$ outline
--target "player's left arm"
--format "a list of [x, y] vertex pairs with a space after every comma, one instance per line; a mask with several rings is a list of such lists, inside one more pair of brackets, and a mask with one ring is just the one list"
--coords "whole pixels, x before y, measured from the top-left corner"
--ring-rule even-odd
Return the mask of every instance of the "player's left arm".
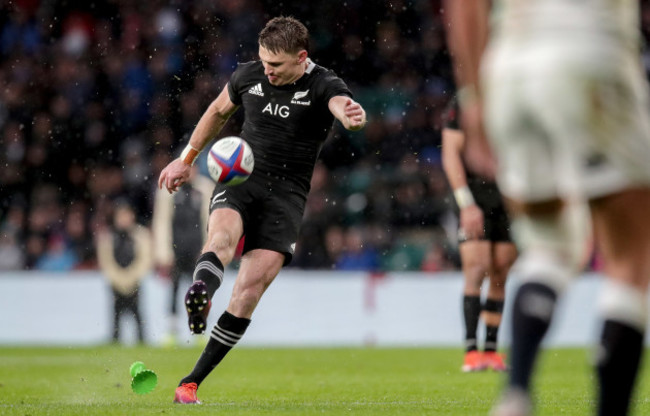
[[366, 123], [366, 113], [362, 106], [351, 98], [347, 96], [338, 95], [331, 98], [328, 103], [328, 107], [331, 112], [342, 124], [347, 130], [356, 131], [362, 129]]

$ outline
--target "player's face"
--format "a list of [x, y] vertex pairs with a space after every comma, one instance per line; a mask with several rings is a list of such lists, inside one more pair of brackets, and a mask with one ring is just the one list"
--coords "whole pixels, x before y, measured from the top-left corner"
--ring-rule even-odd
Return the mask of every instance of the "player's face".
[[264, 73], [267, 77], [270, 84], [277, 86], [284, 85], [294, 82], [304, 74], [305, 70], [305, 61], [308, 53], [304, 50], [297, 53], [288, 53], [284, 52], [274, 53], [261, 46], [259, 48], [259, 56], [264, 68]]

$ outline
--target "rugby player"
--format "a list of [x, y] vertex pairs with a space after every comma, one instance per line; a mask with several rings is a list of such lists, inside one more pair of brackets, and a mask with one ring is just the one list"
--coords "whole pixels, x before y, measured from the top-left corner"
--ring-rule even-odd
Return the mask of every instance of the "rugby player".
[[[470, 372], [488, 369], [495, 371], [506, 371], [507, 367], [501, 354], [497, 353], [497, 340], [504, 305], [506, 277], [517, 255], [517, 250], [510, 237], [510, 224], [503, 200], [495, 182], [469, 171], [464, 165], [462, 158], [465, 141], [465, 136], [460, 125], [460, 110], [457, 99], [453, 99], [447, 109], [442, 134], [442, 165], [454, 194], [459, 213], [458, 241], [464, 279], [463, 296], [463, 309], [465, 329], [465, 356], [461, 371]], [[483, 354], [478, 349], [477, 332], [480, 316], [486, 327]], [[485, 301], [481, 303], [481, 287], [487, 278], [488, 288]]]
[[241, 135], [251, 146], [255, 157], [255, 169], [245, 183], [230, 187], [217, 184], [211, 201], [207, 241], [195, 266], [192, 285], [186, 295], [190, 328], [195, 334], [205, 331], [212, 297], [222, 281], [225, 267], [233, 258], [238, 242], [245, 236], [242, 260], [228, 306], [212, 329], [210, 339], [191, 373], [180, 381], [173, 401], [180, 403], [200, 403], [196, 394], [198, 386], [241, 338], [249, 325], [253, 313], [261, 297], [283, 266], [289, 263], [293, 255], [313, 171], [320, 150], [336, 118], [348, 130], [357, 131], [366, 124], [366, 114], [361, 105], [354, 101], [346, 84], [331, 71], [313, 62], [308, 56], [309, 36], [307, 27], [292, 17], [277, 17], [270, 20], [259, 34], [259, 60], [238, 65], [226, 86], [201, 117], [183, 153], [161, 171], [158, 187], [174, 192], [187, 181], [191, 167], [199, 153], [219, 132], [229, 118], [239, 107], [243, 107], [245, 118]]

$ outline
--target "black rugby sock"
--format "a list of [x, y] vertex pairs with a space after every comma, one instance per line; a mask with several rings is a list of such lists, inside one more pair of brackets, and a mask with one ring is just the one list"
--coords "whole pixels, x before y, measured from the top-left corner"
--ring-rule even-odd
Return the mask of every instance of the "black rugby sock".
[[550, 325], [556, 302], [557, 295], [551, 288], [543, 284], [530, 282], [522, 285], [515, 296], [513, 308], [512, 326], [511, 367], [509, 378], [509, 384], [511, 388], [518, 388], [528, 392], [530, 380], [540, 345]]
[[485, 342], [484, 351], [489, 352], [495, 352], [497, 349], [497, 340], [498, 336], [499, 326], [491, 326], [487, 325], [486, 328], [486, 335]]
[[207, 284], [210, 300], [214, 294], [220, 286], [222, 282], [224, 273], [224, 267], [214, 252], [206, 252], [200, 256], [196, 263], [193, 276], [193, 281], [200, 280]]
[[251, 321], [249, 319], [236, 317], [226, 311], [222, 315], [212, 330], [210, 339], [203, 351], [194, 368], [190, 374], [181, 380], [180, 384], [195, 382], [198, 386], [222, 360], [241, 338], [245, 332]]
[[[497, 350], [497, 344], [498, 334], [500, 326], [498, 325], [486, 325], [486, 334], [484, 350], [489, 352]], [[504, 304], [504, 300], [486, 299], [486, 300], [483, 306], [483, 311], [492, 314], [498, 315], [502, 315]]]
[[636, 329], [617, 321], [606, 320], [603, 327], [598, 354], [597, 370], [599, 381], [598, 416], [604, 416], [623, 415], [627, 414], [633, 389], [642, 355], [644, 335]]
[[481, 312], [481, 302], [479, 296], [471, 296], [465, 295], [463, 298], [463, 308], [465, 327], [465, 343], [466, 351], [472, 351], [477, 349], [477, 330], [480, 312]]

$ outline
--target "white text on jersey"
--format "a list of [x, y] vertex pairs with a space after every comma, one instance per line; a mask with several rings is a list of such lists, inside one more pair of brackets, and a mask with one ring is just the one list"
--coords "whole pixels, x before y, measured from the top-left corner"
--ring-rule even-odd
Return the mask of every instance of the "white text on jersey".
[[287, 118], [289, 115], [289, 107], [287, 106], [281, 106], [278, 104], [273, 105], [272, 103], [268, 103], [265, 107], [262, 112], [265, 113], [269, 112], [268, 113], [275, 116], [279, 116], [283, 118]]

